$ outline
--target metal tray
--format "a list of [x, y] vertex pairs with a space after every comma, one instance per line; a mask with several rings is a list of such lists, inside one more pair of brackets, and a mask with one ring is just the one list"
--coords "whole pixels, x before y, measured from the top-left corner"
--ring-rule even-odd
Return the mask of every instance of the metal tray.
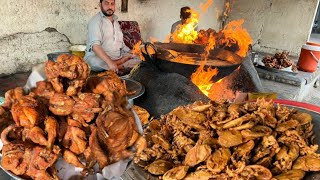
[[[313, 118], [314, 128], [314, 132], [316, 136], [316, 141], [319, 146], [320, 144], [320, 107], [304, 103], [292, 101], [284, 100], [274, 100], [275, 104], [279, 103], [280, 104], [284, 105], [290, 108], [294, 108], [299, 110], [300, 111], [305, 112], [311, 114]], [[152, 175], [140, 167], [139, 167], [132, 162], [129, 166], [124, 174], [123, 173], [122, 179], [125, 180], [153, 180], [160, 179]], [[308, 172], [304, 178], [304, 180], [311, 180], [320, 179], [320, 172]], [[320, 153], [320, 147], [317, 152]]]
[[125, 77], [121, 77], [121, 79], [125, 80], [125, 84], [126, 84], [127, 91], [132, 92], [133, 92], [135, 93], [130, 95], [129, 94], [128, 99], [131, 100], [135, 99], [139, 97], [143, 94], [144, 94], [145, 90], [145, 87], [140, 83], [132, 79]]
[[[274, 100], [275, 104], [276, 103], [282, 104], [290, 108], [294, 108], [299, 110], [300, 111], [305, 112], [311, 114], [313, 118], [314, 128], [314, 132], [316, 135], [316, 141], [319, 146], [320, 144], [320, 107], [304, 103], [292, 101], [284, 100]], [[127, 171], [126, 169], [125, 173], [120, 177], [124, 180], [154, 180], [158, 179], [158, 178], [148, 173], [148, 172], [141, 168], [137, 166], [132, 162], [128, 165]], [[0, 170], [0, 179], [3, 180], [21, 180], [23, 179], [19, 177], [6, 170], [2, 169], [2, 166], [0, 165], [1, 169]], [[320, 172], [308, 172], [304, 178], [304, 180], [311, 180], [320, 179]], [[318, 148], [318, 153], [320, 153], [319, 149]], [[132, 80], [133, 83], [135, 81], [133, 80]], [[1, 161], [1, 157], [0, 155], [0, 159]]]

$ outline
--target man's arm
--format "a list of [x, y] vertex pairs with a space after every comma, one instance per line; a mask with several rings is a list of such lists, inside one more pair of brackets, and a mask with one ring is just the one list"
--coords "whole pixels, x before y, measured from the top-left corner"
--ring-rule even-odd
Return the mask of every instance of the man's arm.
[[104, 61], [108, 65], [109, 69], [114, 71], [118, 71], [118, 68], [116, 63], [114, 62], [113, 61], [105, 52], [101, 46], [102, 45], [94, 44], [93, 46], [93, 50], [96, 56], [97, 56]]

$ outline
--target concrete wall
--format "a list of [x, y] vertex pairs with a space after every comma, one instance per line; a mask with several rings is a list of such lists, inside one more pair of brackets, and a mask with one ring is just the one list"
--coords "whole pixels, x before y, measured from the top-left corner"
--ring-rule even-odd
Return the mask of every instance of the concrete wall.
[[319, 0], [236, 0], [232, 7], [232, 10], [230, 20], [242, 18], [245, 19], [245, 26], [254, 40], [254, 50], [271, 53], [278, 51], [287, 50], [293, 55], [297, 55], [300, 54], [300, 48], [308, 40]]
[[[44, 1], [34, 0], [23, 1], [5, 0], [1, 0], [0, 3], [0, 65], [0, 75], [11, 74], [17, 72], [30, 70], [33, 64], [43, 62], [47, 60], [46, 54], [53, 52], [66, 51], [71, 44], [84, 44], [86, 39], [87, 23], [90, 18], [100, 10], [98, 0], [68, 0], [64, 1], [58, 0], [48, 0]], [[171, 24], [179, 19], [179, 11], [182, 6], [189, 6], [199, 11], [199, 4], [207, 2], [204, 0], [181, 0], [177, 1], [169, 0], [129, 0], [128, 13], [120, 13], [120, 0], [116, 0], [117, 8], [116, 13], [121, 20], [136, 20], [140, 25], [143, 39], [147, 41], [149, 37], [153, 37], [159, 40], [163, 41], [170, 31]], [[216, 18], [217, 8], [221, 12], [223, 0], [216, 0], [207, 13], [201, 16], [199, 27], [206, 29], [210, 27], [217, 29], [219, 26]]]

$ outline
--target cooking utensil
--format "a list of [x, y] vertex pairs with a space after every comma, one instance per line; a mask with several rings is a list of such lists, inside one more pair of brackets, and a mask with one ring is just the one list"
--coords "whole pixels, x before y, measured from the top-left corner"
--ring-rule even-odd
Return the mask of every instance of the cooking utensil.
[[[313, 130], [316, 136], [316, 144], [320, 145], [320, 107], [313, 105], [305, 103], [287, 100], [282, 100], [277, 99], [273, 100], [275, 104], [281, 104], [286, 106], [289, 108], [294, 108], [300, 111], [308, 113], [313, 117], [313, 121], [314, 126]], [[122, 180], [136, 180], [134, 179], [144, 180], [148, 179], [149, 180], [154, 180], [158, 179], [157, 177], [152, 175], [145, 170], [143, 168], [139, 167], [132, 162], [128, 167], [126, 171], [122, 176]], [[306, 175], [303, 180], [309, 180], [320, 179], [320, 172], [307, 172]], [[318, 150], [318, 153], [320, 153], [320, 150]]]
[[146, 60], [146, 63], [150, 64], [155, 67], [161, 71], [171, 73], [177, 73], [184, 76], [188, 78], [194, 73], [199, 66], [203, 64], [205, 65], [205, 69], [209, 67], [213, 68], [217, 68], [219, 72], [218, 75], [213, 77], [212, 81], [217, 81], [222, 78], [230, 74], [240, 66], [243, 59], [239, 56], [229, 51], [222, 49], [215, 49], [210, 51], [206, 61], [204, 61], [203, 54], [205, 51], [205, 46], [193, 44], [169, 43], [146, 43], [142, 53]]
[[145, 87], [140, 83], [132, 79], [127, 78], [125, 77], [121, 77], [121, 79], [125, 80], [126, 87], [128, 92], [130, 93], [131, 92], [130, 96], [129, 94], [128, 97], [128, 101], [130, 102], [139, 97], [145, 92]]

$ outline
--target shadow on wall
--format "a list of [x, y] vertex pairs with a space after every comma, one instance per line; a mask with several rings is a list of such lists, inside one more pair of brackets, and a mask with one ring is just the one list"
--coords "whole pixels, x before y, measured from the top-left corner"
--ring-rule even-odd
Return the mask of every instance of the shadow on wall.
[[139, 3], [146, 3], [151, 0], [138, 0]]

